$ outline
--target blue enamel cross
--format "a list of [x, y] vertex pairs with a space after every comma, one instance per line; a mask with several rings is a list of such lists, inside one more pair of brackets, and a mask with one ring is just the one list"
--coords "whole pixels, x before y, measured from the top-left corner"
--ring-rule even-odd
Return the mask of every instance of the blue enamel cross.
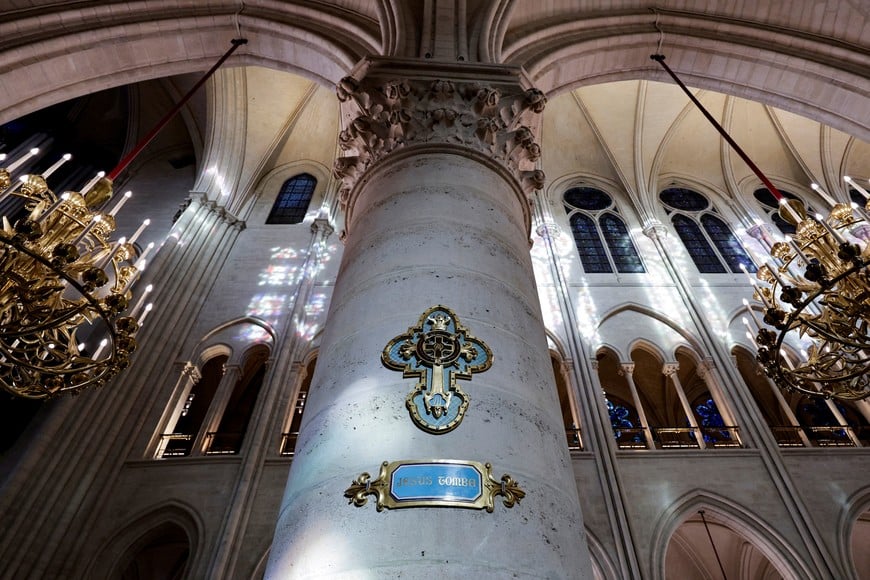
[[486, 344], [470, 335], [450, 309], [440, 305], [431, 308], [424, 312], [417, 325], [389, 342], [382, 353], [382, 361], [388, 368], [402, 372], [405, 378], [416, 377], [420, 379], [406, 399], [406, 405], [415, 423], [423, 430], [437, 434], [449, 432], [460, 424], [468, 407], [469, 397], [456, 383], [457, 378], [471, 380], [472, 374], [486, 371], [492, 365], [493, 355]]

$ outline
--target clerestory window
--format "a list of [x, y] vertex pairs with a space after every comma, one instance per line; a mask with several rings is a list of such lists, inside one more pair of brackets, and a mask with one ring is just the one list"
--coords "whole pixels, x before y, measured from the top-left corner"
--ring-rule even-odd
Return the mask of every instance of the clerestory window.
[[739, 273], [743, 264], [749, 272], [756, 272], [756, 267], [736, 237], [706, 197], [694, 191], [684, 188], [669, 188], [660, 192], [660, 199], [677, 233], [693, 261], [701, 273]]
[[575, 187], [565, 192], [563, 200], [581, 262], [586, 273], [644, 273], [645, 269], [618, 209], [609, 195], [602, 191], [591, 187]]
[[297, 224], [302, 222], [304, 218], [316, 187], [317, 181], [312, 175], [305, 173], [295, 176], [285, 181], [275, 201], [265, 224]]

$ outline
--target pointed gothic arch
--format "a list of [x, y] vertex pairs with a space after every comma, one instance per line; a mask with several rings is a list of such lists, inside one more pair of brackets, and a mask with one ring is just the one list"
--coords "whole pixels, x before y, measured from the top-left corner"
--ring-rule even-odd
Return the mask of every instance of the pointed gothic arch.
[[664, 510], [654, 529], [651, 541], [650, 568], [652, 580], [664, 580], [668, 578], [665, 567], [668, 544], [680, 525], [700, 510], [704, 510], [706, 515], [714, 514], [717, 521], [748, 541], [782, 574], [784, 578], [811, 580], [813, 575], [806, 563], [778, 531], [775, 527], [765, 522], [753, 511], [732, 500], [711, 491], [696, 488], [684, 494], [675, 500]]
[[[163, 553], [170, 570], [177, 570], [179, 562], [182, 558], [181, 550], [187, 549], [182, 570], [187, 574], [196, 569], [203, 556], [201, 543], [204, 536], [204, 523], [194, 508], [186, 503], [176, 500], [168, 500], [141, 512], [130, 518], [104, 539], [102, 544], [91, 559], [84, 577], [91, 578], [104, 578], [114, 580], [126, 580], [125, 572], [130, 564], [143, 555], [147, 559], [153, 558], [155, 554], [147, 555], [149, 548], [160, 547], [161, 538], [167, 540], [166, 544], [175, 544], [174, 549], [158, 550], [157, 554]], [[171, 578], [180, 578], [184, 576], [174, 576]]]

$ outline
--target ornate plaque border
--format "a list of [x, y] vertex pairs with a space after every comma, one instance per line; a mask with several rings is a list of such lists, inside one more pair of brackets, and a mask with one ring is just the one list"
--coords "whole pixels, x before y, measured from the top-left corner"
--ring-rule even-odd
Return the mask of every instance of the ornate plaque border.
[[[418, 507], [453, 507], [473, 509], [484, 509], [490, 513], [494, 511], [494, 498], [502, 495], [504, 507], [511, 508], [525, 497], [525, 493], [510, 475], [504, 474], [499, 480], [493, 477], [490, 463], [483, 463], [475, 461], [444, 459], [432, 459], [430, 460], [403, 460], [391, 462], [384, 461], [381, 465], [377, 478], [373, 479], [367, 471], [358, 476], [344, 494], [348, 501], [358, 507], [364, 506], [368, 500], [368, 495], [376, 495], [376, 510]], [[402, 500], [395, 498], [391, 492], [392, 475], [399, 467], [411, 465], [455, 465], [471, 467], [481, 475], [481, 493], [475, 501], [465, 500], [425, 499]]]

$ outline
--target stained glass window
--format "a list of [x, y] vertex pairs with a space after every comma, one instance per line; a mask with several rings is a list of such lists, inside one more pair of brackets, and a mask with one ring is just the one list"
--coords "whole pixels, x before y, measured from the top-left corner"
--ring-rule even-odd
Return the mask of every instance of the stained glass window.
[[725, 423], [716, 405], [715, 401], [708, 396], [705, 400], [702, 397], [702, 402], [698, 403], [694, 406], [695, 413], [700, 420], [699, 425], [702, 429], [704, 440], [707, 443], [715, 443], [723, 441], [730, 441], [732, 438], [730, 432], [724, 429], [720, 431], [710, 428], [725, 427]]
[[603, 191], [589, 187], [575, 187], [565, 192], [563, 198], [577, 249], [585, 272], [590, 273], [610, 273], [615, 270], [621, 273], [641, 273], [645, 271], [639, 255], [611, 197]]
[[285, 181], [275, 201], [271, 211], [266, 221], [267, 224], [297, 224], [303, 221], [316, 186], [317, 180], [309, 174], [304, 173], [295, 176]]
[[666, 211], [670, 216], [675, 230], [700, 273], [739, 273], [741, 264], [750, 272], [756, 272], [756, 267], [745, 250], [724, 220], [719, 217], [716, 210], [703, 195], [685, 188], [671, 188], [661, 191], [660, 198]]

